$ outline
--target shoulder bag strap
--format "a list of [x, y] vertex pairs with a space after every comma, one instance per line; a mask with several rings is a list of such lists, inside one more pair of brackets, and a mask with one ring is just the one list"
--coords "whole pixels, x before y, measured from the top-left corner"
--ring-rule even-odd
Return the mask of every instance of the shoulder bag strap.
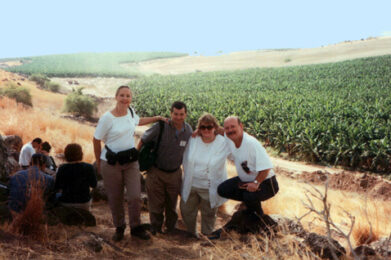
[[156, 151], [158, 150], [162, 135], [164, 127], [164, 121], [159, 120], [159, 134], [155, 150]]
[[134, 114], [133, 110], [129, 105], [129, 108], [132, 118], [134, 118]]

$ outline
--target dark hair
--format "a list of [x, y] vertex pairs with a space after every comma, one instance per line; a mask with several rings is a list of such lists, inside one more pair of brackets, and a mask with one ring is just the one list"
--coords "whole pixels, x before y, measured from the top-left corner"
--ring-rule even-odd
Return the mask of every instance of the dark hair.
[[42, 143], [41, 146], [41, 150], [47, 151], [49, 153], [51, 149], [51, 145], [47, 142], [46, 141]]
[[130, 90], [130, 87], [126, 85], [121, 85], [123, 86], [118, 87], [116, 91], [115, 96], [116, 97], [121, 89], [126, 88]]
[[81, 161], [83, 157], [82, 147], [79, 144], [75, 143], [71, 143], [71, 144], [66, 145], [64, 153], [66, 161], [71, 162], [77, 161]]
[[32, 143], [33, 142], [37, 142], [35, 143], [41, 144], [42, 143], [42, 139], [37, 137], [38, 138], [33, 139]]
[[178, 109], [179, 110], [183, 108], [184, 108], [186, 113], [187, 113], [187, 108], [185, 103], [181, 101], [176, 101], [172, 104], [171, 109], [170, 111], [173, 112], [174, 108]]
[[31, 164], [33, 165], [37, 165], [41, 166], [46, 165], [46, 156], [45, 156], [42, 154], [36, 153], [32, 155], [31, 160]]

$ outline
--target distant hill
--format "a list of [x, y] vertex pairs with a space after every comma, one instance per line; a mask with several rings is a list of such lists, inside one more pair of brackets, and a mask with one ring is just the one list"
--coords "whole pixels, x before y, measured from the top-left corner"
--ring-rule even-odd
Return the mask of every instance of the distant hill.
[[391, 54], [391, 37], [380, 37], [376, 38], [369, 38], [356, 41], [349, 41], [316, 48], [300, 49], [279, 49], [244, 51], [214, 56], [190, 56], [184, 53], [164, 52], [136, 52], [114, 53], [84, 53], [30, 57], [7, 59], [0, 59], [0, 68], [13, 72], [26, 74], [43, 73], [51, 77], [117, 77], [130, 78], [142, 75], [160, 74], [167, 75], [199, 72], [238, 70], [253, 68], [297, 66], [311, 64], [328, 63], [367, 57], [387, 55]]
[[30, 57], [26, 57], [11, 59], [0, 59], [0, 67], [8, 71], [13, 72], [27, 74], [42, 73], [48, 76], [69, 77], [85, 76], [116, 77], [136, 77], [139, 73], [134, 69], [121, 66], [124, 63], [136, 63], [149, 60], [165, 58], [179, 57], [187, 55], [183, 53], [161, 52], [127, 52], [125, 53], [80, 53], [74, 54], [52, 55]]
[[391, 54], [391, 37], [381, 37], [379, 38], [369, 38], [365, 40], [353, 41], [347, 41], [340, 43], [317, 48], [299, 49], [279, 49], [247, 51], [238, 52], [217, 56], [185, 56], [181, 57], [146, 61], [138, 63], [134, 63], [122, 64], [128, 68], [146, 74], [179, 74], [195, 72], [201, 72], [231, 70], [238, 70], [252, 68], [293, 66], [324, 63], [329, 63], [366, 57], [379, 56]]

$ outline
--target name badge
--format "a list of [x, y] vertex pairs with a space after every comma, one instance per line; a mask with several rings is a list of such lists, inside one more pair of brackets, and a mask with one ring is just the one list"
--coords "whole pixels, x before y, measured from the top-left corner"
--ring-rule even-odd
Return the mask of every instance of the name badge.
[[187, 142], [182, 140], [181, 142], [180, 140], [180, 147], [185, 147]]

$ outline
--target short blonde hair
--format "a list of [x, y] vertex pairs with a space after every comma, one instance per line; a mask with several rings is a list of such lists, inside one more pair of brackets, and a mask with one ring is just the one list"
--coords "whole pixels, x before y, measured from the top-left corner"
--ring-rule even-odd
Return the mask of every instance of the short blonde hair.
[[198, 130], [202, 123], [207, 124], [211, 124], [216, 129], [220, 128], [218, 127], [220, 126], [218, 121], [217, 120], [212, 114], [206, 112], [201, 115], [202, 116], [198, 119], [197, 128]]

